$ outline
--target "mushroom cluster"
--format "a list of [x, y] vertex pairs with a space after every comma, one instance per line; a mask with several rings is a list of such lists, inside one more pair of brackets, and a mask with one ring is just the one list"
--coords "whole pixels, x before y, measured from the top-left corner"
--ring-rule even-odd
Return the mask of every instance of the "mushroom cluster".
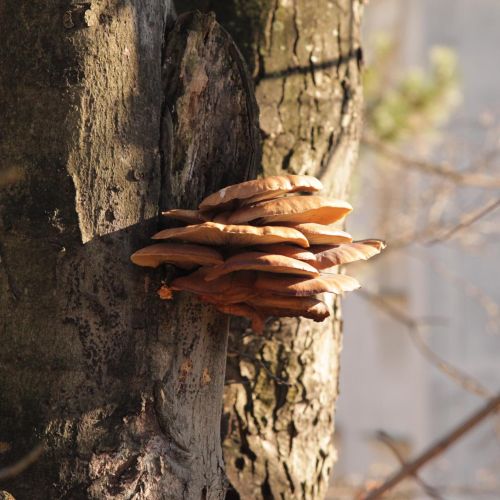
[[226, 187], [207, 197], [200, 203], [198, 210], [173, 209], [162, 214], [165, 218], [180, 220], [185, 226], [164, 229], [151, 238], [162, 242], [142, 248], [131, 256], [131, 261], [140, 266], [155, 267], [167, 263], [193, 272], [174, 279], [169, 286], [164, 286], [159, 290], [160, 298], [171, 299], [173, 291], [185, 291], [193, 293], [202, 301], [213, 305], [221, 312], [251, 319], [253, 331], [261, 332], [268, 317], [304, 317], [321, 322], [330, 315], [328, 307], [315, 296], [321, 293], [339, 294], [359, 288], [357, 280], [344, 274], [338, 274], [333, 267], [359, 260], [365, 260], [379, 253], [385, 246], [383, 241], [375, 239], [356, 241], [347, 233], [330, 226], [346, 216], [353, 209], [346, 201], [329, 199], [313, 194], [322, 189], [322, 183], [314, 177], [301, 175], [282, 175], [249, 181]]

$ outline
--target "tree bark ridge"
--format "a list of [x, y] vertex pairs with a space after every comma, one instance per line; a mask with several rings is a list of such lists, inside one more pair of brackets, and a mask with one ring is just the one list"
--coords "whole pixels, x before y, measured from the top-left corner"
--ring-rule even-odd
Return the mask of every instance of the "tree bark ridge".
[[[324, 182], [326, 196], [343, 197], [347, 195], [350, 175], [356, 159], [360, 135], [362, 98], [361, 76], [360, 21], [363, 2], [352, 0], [310, 2], [306, 0], [213, 0], [188, 2], [190, 9], [194, 5], [215, 11], [218, 19], [234, 37], [246, 59], [254, 78], [263, 140], [263, 173], [268, 176], [283, 173], [316, 175]], [[229, 479], [241, 498], [320, 498], [324, 495], [336, 455], [333, 443], [334, 409], [338, 391], [338, 372], [342, 322], [340, 304], [338, 300], [331, 302], [332, 319], [321, 325], [308, 320], [280, 320], [270, 324], [264, 337], [256, 337], [239, 322], [232, 319], [224, 421], [225, 431], [224, 452]]]
[[[223, 497], [225, 488], [219, 432], [227, 336], [227, 318], [183, 295], [166, 306], [156, 296], [162, 273], [135, 268], [128, 257], [158, 228], [158, 211], [169, 206], [193, 206], [206, 194], [229, 183], [242, 181], [254, 175], [259, 159], [257, 109], [232, 41], [210, 16], [197, 15], [179, 21], [164, 45], [165, 23], [171, 4], [158, 0], [139, 0], [133, 4], [108, 0], [66, 4], [7, 1], [0, 7], [2, 16], [9, 17], [0, 34], [2, 129], [1, 145], [2, 170], [0, 206], [1, 265], [0, 440], [12, 444], [12, 452], [0, 456], [7, 463], [13, 463], [42, 439], [48, 451], [25, 473], [4, 486], [18, 498], [198, 499]], [[167, 106], [171, 116], [171, 141], [161, 137], [162, 105]], [[172, 65], [162, 80], [162, 52]]]

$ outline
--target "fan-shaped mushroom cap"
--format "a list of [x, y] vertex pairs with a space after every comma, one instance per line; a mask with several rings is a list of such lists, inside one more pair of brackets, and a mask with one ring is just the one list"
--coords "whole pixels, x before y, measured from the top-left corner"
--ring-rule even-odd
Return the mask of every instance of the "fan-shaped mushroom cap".
[[199, 210], [208, 211], [217, 209], [217, 211], [231, 207], [238, 201], [244, 204], [253, 203], [263, 200], [271, 199], [286, 193], [290, 193], [299, 191], [310, 192], [321, 190], [323, 187], [320, 181], [312, 176], [292, 175], [285, 175], [281, 176], [273, 176], [255, 180], [244, 182], [226, 187], [206, 197], [199, 205]]
[[324, 198], [320, 196], [289, 196], [259, 203], [238, 209], [229, 217], [228, 222], [231, 224], [241, 224], [257, 220], [259, 224], [272, 224], [283, 223], [287, 225], [312, 222], [322, 224], [330, 224], [342, 218], [352, 210], [352, 206], [348, 203], [342, 200], [332, 200]]
[[310, 296], [326, 292], [340, 294], [347, 291], [351, 291], [360, 287], [358, 281], [350, 276], [338, 274], [324, 275], [314, 278], [307, 279], [291, 276], [273, 275], [269, 273], [259, 273], [254, 285], [256, 290], [271, 292], [276, 295], [295, 296]]
[[231, 212], [224, 211], [219, 213], [214, 216], [213, 215], [212, 221], [218, 223], [227, 224], [228, 218], [230, 217], [231, 213]]
[[363, 240], [339, 245], [334, 247], [324, 246], [315, 247], [312, 249], [316, 258], [316, 262], [312, 264], [318, 269], [323, 269], [360, 260], [366, 260], [380, 253], [386, 246], [382, 240], [375, 240]]
[[245, 301], [258, 293], [255, 289], [253, 285], [256, 278], [255, 273], [249, 272], [241, 272], [223, 276], [210, 282], [204, 281], [211, 268], [203, 267], [189, 275], [174, 279], [170, 286], [171, 290], [185, 291], [206, 297], [210, 297], [209, 302], [229, 304]]
[[228, 225], [211, 222], [204, 222], [206, 223], [177, 228], [166, 229], [154, 235], [152, 239], [174, 239], [206, 244], [213, 245], [221, 245], [244, 246], [260, 245], [276, 243], [292, 243], [304, 247], [308, 247], [309, 243], [303, 234], [293, 228], [276, 226], [269, 226], [257, 227], [245, 225]]
[[334, 245], [352, 242], [352, 237], [349, 233], [331, 227], [327, 225], [314, 223], [304, 223], [293, 225], [293, 228], [298, 230], [305, 235], [311, 245]]
[[179, 220], [188, 224], [196, 224], [201, 223], [207, 220], [202, 216], [198, 210], [178, 209], [172, 209], [165, 212], [162, 212], [162, 216], [166, 218], [172, 219]]
[[294, 245], [284, 244], [272, 244], [260, 247], [258, 250], [270, 254], [281, 255], [289, 257], [306, 262], [312, 262], [316, 260], [315, 255], [307, 249], [300, 248]]
[[330, 315], [328, 308], [323, 302], [317, 299], [309, 297], [300, 297], [280, 296], [269, 294], [262, 294], [253, 298], [248, 301], [251, 306], [267, 316], [290, 317], [296, 317], [300, 316], [318, 321], [322, 321]]
[[212, 248], [204, 246], [191, 244], [161, 243], [148, 246], [137, 251], [131, 257], [131, 261], [137, 265], [147, 267], [157, 267], [161, 264], [166, 263], [173, 264], [181, 268], [188, 269], [202, 265], [214, 265], [223, 263], [224, 259], [218, 251]]
[[247, 304], [240, 303], [238, 304], [215, 304], [215, 307], [221, 312], [232, 315], [247, 318], [251, 320], [252, 330], [257, 333], [263, 333], [264, 325], [266, 317], [256, 309]]
[[307, 263], [288, 257], [281, 255], [276, 255], [259, 252], [246, 252], [234, 255], [221, 264], [211, 268], [207, 273], [205, 280], [210, 281], [232, 272], [244, 270], [251, 270], [264, 271], [276, 273], [284, 273], [309, 276], [318, 276], [319, 272], [314, 267]]

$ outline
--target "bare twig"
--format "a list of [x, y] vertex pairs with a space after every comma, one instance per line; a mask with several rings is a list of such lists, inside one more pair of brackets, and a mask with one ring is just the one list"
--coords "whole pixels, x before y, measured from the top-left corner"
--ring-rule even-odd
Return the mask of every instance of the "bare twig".
[[[385, 444], [397, 458], [403, 468], [406, 464], [405, 460], [394, 443], [393, 440], [386, 432], [381, 431], [377, 433], [377, 437], [381, 443]], [[414, 479], [430, 498], [433, 498], [437, 500], [443, 500], [443, 497], [439, 493], [438, 489], [429, 485], [422, 480], [416, 472], [410, 474]]]
[[479, 220], [499, 207], [500, 207], [500, 198], [491, 202], [491, 201], [471, 215], [464, 218], [461, 222], [445, 231], [442, 235], [431, 240], [426, 244], [432, 245], [447, 240], [453, 236], [458, 232], [470, 226]]
[[487, 417], [492, 414], [500, 408], [500, 392], [497, 396], [489, 400], [485, 405], [442, 438], [433, 444], [414, 460], [404, 465], [392, 476], [379, 487], [369, 492], [364, 496], [364, 500], [374, 500], [379, 498], [398, 484], [407, 477], [416, 473], [423, 466], [442, 453]]
[[442, 264], [434, 257], [427, 253], [413, 251], [408, 253], [409, 256], [419, 259], [427, 265], [430, 265], [435, 271], [461, 290], [469, 297], [475, 300], [484, 311], [488, 317], [487, 331], [491, 333], [500, 333], [500, 308], [496, 301], [482, 289], [465, 278], [463, 273], [459, 274], [453, 273], [448, 266]]
[[487, 398], [491, 397], [491, 392], [487, 389], [478, 381], [439, 356], [427, 345], [420, 334], [420, 325], [418, 321], [403, 312], [382, 298], [364, 289], [357, 292], [359, 295], [367, 299], [373, 304], [385, 312], [394, 319], [406, 326], [412, 340], [421, 353], [436, 367], [464, 389], [479, 396]]
[[44, 446], [41, 444], [37, 446], [17, 462], [14, 464], [0, 469], [0, 481], [3, 481], [9, 479], [18, 475], [34, 463], [40, 457], [44, 450]]
[[460, 222], [447, 225], [442, 222], [430, 222], [425, 228], [418, 230], [412, 229], [403, 233], [403, 235], [396, 238], [390, 238], [391, 243], [385, 253], [386, 256], [389, 252], [399, 251], [413, 244], [418, 243], [425, 245], [431, 245], [443, 242], [447, 240], [463, 229], [467, 228], [500, 206], [500, 199], [474, 210], [473, 215], [467, 214], [463, 215]]
[[392, 160], [398, 165], [416, 169], [424, 173], [435, 175], [446, 179], [459, 185], [471, 187], [477, 187], [485, 189], [496, 189], [500, 188], [500, 178], [465, 171], [460, 171], [446, 164], [439, 164], [408, 157], [395, 149], [372, 137], [364, 136], [362, 142], [376, 152]]

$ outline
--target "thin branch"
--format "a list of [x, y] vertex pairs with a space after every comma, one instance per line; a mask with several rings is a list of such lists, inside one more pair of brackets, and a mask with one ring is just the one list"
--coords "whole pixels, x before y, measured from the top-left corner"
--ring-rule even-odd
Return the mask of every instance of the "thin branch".
[[[380, 442], [387, 446], [396, 457], [400, 463], [401, 466], [403, 467], [407, 465], [404, 458], [397, 448], [392, 439], [386, 432], [381, 431], [377, 433], [377, 437]], [[437, 489], [429, 485], [422, 480], [416, 472], [410, 474], [413, 478], [430, 498], [433, 498], [437, 500], [444, 500]]]
[[487, 389], [478, 381], [472, 377], [442, 358], [429, 348], [421, 336], [419, 331], [421, 324], [417, 321], [394, 306], [382, 298], [364, 289], [358, 291], [358, 295], [365, 298], [385, 312], [394, 319], [407, 327], [411, 339], [422, 354], [429, 361], [437, 368], [464, 389], [481, 397], [490, 398], [492, 393]]
[[39, 459], [44, 450], [44, 446], [41, 444], [37, 446], [21, 459], [14, 464], [0, 469], [0, 482], [14, 477], [22, 473], [26, 469]]
[[413, 229], [408, 231], [399, 238], [391, 239], [391, 243], [385, 253], [385, 255], [393, 251], [398, 251], [407, 247], [412, 244], [419, 243], [425, 245], [431, 245], [443, 242], [453, 236], [458, 232], [470, 226], [490, 213], [500, 206], [500, 199], [489, 202], [485, 205], [474, 211], [473, 215], [464, 214], [461, 218], [461, 222], [451, 224], [447, 226], [441, 222], [433, 222], [429, 224], [424, 228], [420, 230]]
[[493, 211], [500, 206], [500, 199], [490, 202], [470, 216], [466, 217], [463, 221], [447, 230], [444, 234], [431, 240], [426, 244], [431, 245], [450, 239], [453, 236], [458, 232], [470, 226], [485, 216]]
[[487, 331], [496, 333], [500, 332], [500, 308], [496, 301], [482, 289], [465, 278], [463, 274], [454, 274], [446, 265], [442, 265], [436, 258], [426, 253], [412, 251], [408, 253], [409, 256], [418, 259], [431, 267], [435, 271], [461, 290], [466, 296], [471, 298], [477, 302], [479, 306], [483, 309], [488, 318]]
[[492, 414], [500, 408], [500, 392], [497, 396], [491, 399], [481, 408], [457, 426], [450, 432], [441, 439], [436, 442], [415, 459], [403, 466], [392, 476], [379, 487], [369, 492], [364, 496], [364, 500], [374, 500], [379, 498], [385, 493], [392, 489], [408, 476], [416, 473], [419, 469], [442, 453], [463, 436], [475, 427], [487, 417]]
[[361, 142], [366, 145], [376, 152], [392, 160], [398, 165], [416, 169], [424, 173], [438, 176], [446, 179], [459, 185], [470, 187], [476, 187], [486, 189], [496, 189], [500, 188], [500, 178], [488, 176], [486, 175], [460, 171], [446, 164], [434, 163], [418, 159], [410, 158], [373, 137], [364, 136]]

